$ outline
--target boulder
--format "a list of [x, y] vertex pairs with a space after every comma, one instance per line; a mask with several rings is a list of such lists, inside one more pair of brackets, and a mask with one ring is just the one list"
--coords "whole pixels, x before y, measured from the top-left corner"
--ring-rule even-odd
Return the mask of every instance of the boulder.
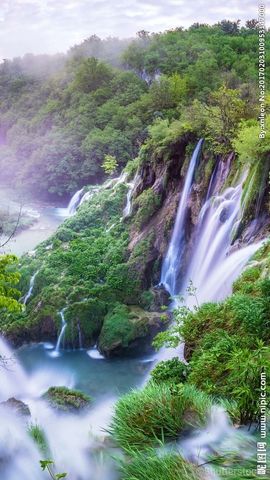
[[6, 401], [0, 403], [0, 405], [8, 407], [8, 408], [13, 410], [14, 412], [15, 413], [20, 416], [29, 416], [31, 415], [29, 407], [25, 403], [20, 400], [15, 399], [17, 398], [11, 397], [13, 398], [10, 398]]
[[116, 304], [114, 308], [106, 315], [98, 342], [98, 349], [105, 357], [122, 356], [128, 356], [140, 353], [140, 354], [152, 351], [151, 342], [154, 336], [165, 327], [168, 320], [168, 315], [155, 312], [148, 312], [137, 306], [129, 306], [122, 304]]

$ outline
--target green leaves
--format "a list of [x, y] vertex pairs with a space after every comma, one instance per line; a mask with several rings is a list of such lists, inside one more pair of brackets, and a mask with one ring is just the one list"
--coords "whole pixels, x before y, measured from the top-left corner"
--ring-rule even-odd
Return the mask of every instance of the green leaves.
[[50, 466], [54, 464], [55, 463], [51, 460], [40, 460], [40, 465], [43, 471], [47, 469]]
[[105, 155], [102, 167], [104, 169], [105, 173], [110, 175], [114, 173], [118, 166], [117, 160], [115, 156], [109, 155]]
[[0, 255], [0, 309], [10, 312], [21, 312], [22, 307], [17, 300], [21, 293], [13, 287], [19, 282], [20, 274], [14, 270], [17, 263], [17, 258], [13, 255]]
[[43, 471], [47, 470], [52, 480], [59, 480], [67, 477], [67, 473], [53, 473], [52, 468], [54, 464], [55, 463], [51, 460], [40, 460], [40, 464], [41, 468]]

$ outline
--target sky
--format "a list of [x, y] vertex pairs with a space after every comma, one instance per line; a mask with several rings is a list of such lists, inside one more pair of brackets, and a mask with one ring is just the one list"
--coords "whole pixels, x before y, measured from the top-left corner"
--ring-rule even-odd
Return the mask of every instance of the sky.
[[27, 53], [54, 53], [67, 51], [69, 47], [79, 43], [89, 36], [96, 34], [102, 38], [109, 36], [130, 37], [135, 35], [137, 31], [144, 29], [152, 32], [156, 32], [180, 26], [187, 27], [195, 22], [208, 23], [212, 24], [225, 18], [235, 20], [239, 18], [243, 21], [257, 17], [257, 2], [253, 0], [209, 0], [53, 0], [0, 0], [0, 59], [21, 56]]

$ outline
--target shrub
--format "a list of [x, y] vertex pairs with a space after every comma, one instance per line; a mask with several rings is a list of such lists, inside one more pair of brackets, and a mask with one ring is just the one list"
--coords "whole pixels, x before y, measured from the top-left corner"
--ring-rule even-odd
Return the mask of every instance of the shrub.
[[227, 301], [226, 306], [227, 308], [231, 309], [231, 313], [233, 317], [233, 323], [236, 330], [241, 324], [246, 332], [255, 335], [260, 338], [269, 338], [270, 312], [270, 299], [266, 297], [253, 297], [245, 295], [235, 294]]
[[152, 188], [147, 188], [149, 189], [144, 190], [139, 197], [137, 197], [134, 203], [134, 207], [138, 210], [135, 217], [134, 222], [137, 228], [142, 228], [148, 220], [152, 217], [159, 207], [161, 203], [161, 197], [154, 192]]
[[255, 421], [258, 417], [258, 399], [260, 395], [260, 372], [264, 369], [270, 376], [270, 364], [269, 359], [270, 349], [264, 346], [262, 342], [257, 340], [252, 351], [250, 348], [238, 346], [243, 339], [235, 337], [231, 337], [227, 334], [223, 333], [223, 339], [219, 331], [220, 340], [217, 342], [217, 336], [206, 336], [201, 348], [193, 357], [190, 363], [191, 371], [188, 381], [209, 394], [230, 399], [237, 402], [240, 414], [240, 419], [242, 423], [246, 423], [250, 421]]
[[153, 382], [157, 384], [161, 384], [165, 382], [167, 383], [176, 384], [183, 383], [186, 381], [188, 372], [188, 367], [176, 357], [166, 361], [162, 361], [156, 365], [156, 366], [151, 372], [151, 377]]

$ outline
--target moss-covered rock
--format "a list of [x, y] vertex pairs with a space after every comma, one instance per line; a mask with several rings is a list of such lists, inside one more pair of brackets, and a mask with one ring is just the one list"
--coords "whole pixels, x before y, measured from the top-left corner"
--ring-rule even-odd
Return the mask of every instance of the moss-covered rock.
[[50, 387], [43, 397], [47, 400], [51, 407], [62, 412], [79, 412], [84, 410], [90, 407], [92, 401], [90, 397], [79, 391], [66, 388], [67, 387]]
[[101, 329], [106, 310], [106, 303], [100, 300], [94, 298], [84, 300], [86, 301], [73, 303], [68, 309], [65, 314], [65, 318], [67, 322], [67, 327], [65, 333], [65, 341], [67, 345], [71, 345], [75, 348], [81, 347], [82, 345], [86, 348], [96, 343], [96, 340]]
[[164, 317], [158, 313], [147, 312], [136, 306], [129, 306], [122, 304], [116, 304], [112, 310], [106, 315], [98, 342], [99, 349], [105, 356], [109, 357], [119, 355], [135, 353], [137, 351], [141, 352], [150, 349], [151, 340], [158, 331], [163, 328], [167, 320], [167, 316]]
[[142, 228], [150, 219], [158, 209], [161, 203], [161, 196], [156, 193], [154, 189], [150, 188], [144, 190], [134, 203], [134, 208], [136, 212], [134, 222], [137, 228]]

